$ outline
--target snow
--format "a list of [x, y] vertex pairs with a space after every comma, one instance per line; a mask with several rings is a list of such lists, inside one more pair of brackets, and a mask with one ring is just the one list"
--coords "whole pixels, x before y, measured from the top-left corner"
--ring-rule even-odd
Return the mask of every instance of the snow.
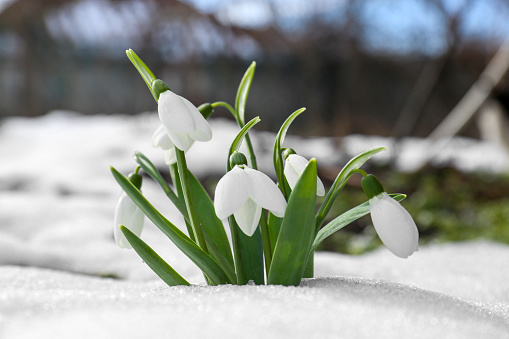
[[[54, 112], [43, 117], [33, 119], [11, 118], [0, 124], [0, 310], [0, 338], [199, 338], [338, 338], [509, 338], [509, 246], [480, 241], [469, 243], [439, 244], [423, 247], [408, 259], [397, 258], [384, 248], [359, 256], [320, 252], [315, 257], [316, 279], [305, 280], [299, 287], [265, 286], [205, 286], [201, 272], [148, 220], [142, 237], [180, 273], [194, 285], [187, 287], [166, 287], [133, 251], [120, 249], [114, 243], [112, 235], [112, 215], [120, 190], [109, 172], [110, 164], [126, 174], [136, 166], [131, 156], [134, 150], [141, 151], [163, 168], [163, 152], [151, 147], [150, 138], [158, 125], [157, 114], [145, 113], [135, 116], [83, 116], [70, 112]], [[392, 146], [393, 140], [377, 137], [348, 136], [338, 140], [289, 136], [284, 145], [293, 147], [304, 156], [311, 158], [313, 147], [319, 147], [318, 162], [339, 165], [350, 156], [373, 146]], [[195, 144], [188, 154], [188, 164], [198, 176], [219, 175], [224, 171], [227, 148], [239, 128], [227, 120], [211, 120], [214, 136], [212, 142]], [[494, 145], [462, 138], [453, 140], [456, 151], [446, 150], [435, 160], [455, 164], [463, 170], [507, 171], [508, 163], [506, 155]], [[148, 198], [176, 225], [183, 227], [182, 218], [153, 181], [145, 180], [143, 189]], [[398, 145], [401, 159], [418, 156], [415, 144], [425, 149], [425, 140], [409, 139]], [[254, 134], [254, 146], [269, 151], [274, 135], [266, 132]], [[263, 152], [258, 155], [261, 168], [272, 176], [270, 154]], [[373, 161], [388, 161], [389, 151], [373, 157]]]

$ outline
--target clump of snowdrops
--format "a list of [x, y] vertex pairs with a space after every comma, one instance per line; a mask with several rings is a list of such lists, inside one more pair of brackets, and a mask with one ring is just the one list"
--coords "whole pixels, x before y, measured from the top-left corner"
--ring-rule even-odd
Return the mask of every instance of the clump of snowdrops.
[[[196, 107], [186, 99], [174, 93], [163, 81], [159, 80], [132, 50], [127, 50], [127, 55], [145, 81], [157, 104], [161, 125], [154, 134], [151, 144], [164, 150], [172, 181], [170, 185], [147, 157], [137, 151], [134, 156], [137, 166], [127, 178], [112, 167], [114, 177], [123, 190], [115, 211], [114, 224], [115, 239], [120, 247], [133, 248], [151, 269], [168, 285], [189, 285], [188, 281], [177, 272], [140, 238], [145, 215], [203, 272], [207, 283], [211, 285], [256, 283], [263, 284], [299, 285], [302, 278], [313, 278], [313, 262], [315, 249], [327, 237], [357, 219], [369, 213], [378, 235], [389, 250], [399, 257], [406, 258], [418, 249], [418, 231], [412, 217], [398, 202], [405, 198], [405, 194], [387, 194], [377, 179], [359, 168], [371, 157], [386, 148], [380, 147], [365, 151], [350, 160], [343, 168], [328, 191], [321, 206], [317, 209], [316, 195], [325, 196], [325, 189], [317, 174], [317, 163], [315, 159], [307, 160], [290, 148], [283, 148], [285, 137], [290, 125], [305, 109], [300, 109], [290, 115], [281, 127], [274, 141], [273, 160], [277, 183], [258, 170], [255, 156], [249, 136], [249, 130], [261, 120], [257, 117], [245, 122], [245, 108], [256, 65], [253, 61], [240, 82], [234, 105], [221, 101]], [[226, 173], [217, 183], [213, 201], [197, 179], [187, 167], [185, 152], [196, 142], [206, 142], [212, 138], [212, 132], [207, 119], [218, 106], [229, 110], [238, 123], [239, 132], [230, 145], [228, 157], [225, 161]], [[185, 219], [188, 234], [184, 233], [154, 208], [141, 192], [142, 180], [141, 169], [157, 182]], [[363, 175], [362, 186], [369, 200], [339, 215], [327, 224], [323, 225], [332, 204], [350, 177], [356, 174]], [[248, 157], [238, 150], [244, 141]], [[228, 220], [231, 244], [227, 235], [224, 224]]]

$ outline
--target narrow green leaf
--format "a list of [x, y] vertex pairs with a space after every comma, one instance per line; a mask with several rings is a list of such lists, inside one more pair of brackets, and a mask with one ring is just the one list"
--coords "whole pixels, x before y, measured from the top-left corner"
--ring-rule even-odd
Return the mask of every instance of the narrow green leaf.
[[238, 151], [241, 145], [244, 138], [252, 127], [261, 121], [259, 117], [256, 117], [251, 120], [243, 127], [242, 128], [234, 139], [230, 147], [229, 153], [228, 155], [227, 166], [228, 172], [231, 168], [229, 163], [229, 159], [232, 154], [236, 151]]
[[156, 94], [153, 92], [152, 87], [152, 82], [156, 80], [157, 79], [150, 69], [146, 66], [146, 65], [136, 54], [132, 49], [126, 50], [126, 54], [129, 59], [133, 64], [140, 74], [147, 85], [154, 98], [157, 103], [157, 98]]
[[[353, 208], [342, 214], [333, 220], [321, 229], [317, 234], [315, 238], [310, 251], [311, 253], [316, 250], [316, 249], [321, 242], [332, 234], [346, 226], [352, 222], [370, 213], [369, 201], [368, 201]], [[390, 194], [391, 197], [398, 201], [400, 201], [407, 197], [403, 194]]]
[[140, 152], [135, 152], [134, 158], [136, 162], [140, 165], [142, 169], [154, 179], [161, 187], [165, 193], [172, 202], [187, 221], [188, 219], [187, 210], [184, 201], [177, 196], [169, 185], [152, 162], [144, 155]]
[[349, 179], [355, 172], [355, 170], [359, 169], [366, 161], [374, 155], [386, 149], [385, 147], [378, 147], [363, 152], [353, 158], [345, 165], [336, 178], [334, 182], [326, 196], [316, 216], [316, 226], [315, 230], [317, 233], [322, 224], [334, 201], [341, 190]]
[[304, 270], [308, 261], [310, 247], [314, 238], [314, 234], [316, 199], [317, 169], [316, 160], [312, 158], [297, 182], [290, 196], [284, 218], [282, 222], [269, 273], [268, 284], [299, 285], [304, 273]]
[[204, 229], [204, 237], [207, 243], [208, 248], [210, 253], [223, 270], [227, 275], [232, 282], [236, 282], [237, 279], [233, 263], [223, 255], [221, 250], [216, 246], [214, 242], [206, 231]]
[[124, 176], [111, 166], [112, 174], [121, 187], [133, 201], [152, 222], [185, 254], [194, 262], [215, 285], [231, 283], [231, 282], [225, 273], [213, 258], [198, 246], [186, 235], [170, 222], [155, 209], [132, 183]]
[[[223, 258], [229, 263], [229, 268], [233, 269], [234, 263], [229, 241], [222, 222], [216, 215], [214, 206], [208, 194], [196, 177], [189, 171], [189, 182], [194, 203], [196, 208], [199, 212], [198, 218], [202, 228], [208, 236], [208, 240], [206, 237], [207, 246], [211, 241], [215, 249], [220, 253], [216, 253], [208, 246], [210, 254], [215, 258], [218, 263], [222, 266], [220, 262]], [[225, 267], [222, 268], [226, 271]]]
[[269, 212], [268, 221], [269, 238], [270, 240], [272, 254], [274, 251], [275, 247], [280, 230], [281, 226], [282, 218], [279, 218]]
[[238, 115], [239, 125], [244, 126], [245, 122], [245, 109], [247, 100], [251, 85], [254, 75], [256, 66], [256, 62], [252, 62], [246, 71], [239, 85], [236, 96], [235, 105], [235, 109]]
[[287, 186], [284, 176], [284, 166], [282, 154], [282, 145], [286, 136], [286, 134], [292, 122], [302, 113], [307, 109], [305, 108], [301, 108], [290, 115], [282, 125], [279, 131], [276, 136], [273, 153], [273, 161], [278, 183], [283, 194], [287, 200], [290, 193]]
[[251, 281], [258, 285], [264, 284], [265, 279], [264, 274], [263, 245], [260, 229], [259, 226], [251, 237], [247, 236], [238, 226], [233, 215], [229, 217], [229, 222], [232, 238], [232, 243], [234, 252], [237, 277], [237, 284], [242, 285], [246, 284]]
[[119, 226], [126, 238], [133, 248], [144, 261], [164, 282], [170, 286], [183, 285], [191, 285], [168, 264], [148, 245], [137, 236], [124, 226]]

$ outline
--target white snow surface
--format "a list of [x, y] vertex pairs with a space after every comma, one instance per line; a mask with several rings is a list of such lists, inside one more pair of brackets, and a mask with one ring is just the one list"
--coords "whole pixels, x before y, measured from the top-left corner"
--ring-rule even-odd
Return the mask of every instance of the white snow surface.
[[[38, 119], [9, 118], [0, 127], [0, 338], [257, 338], [509, 338], [509, 246], [480, 241], [426, 246], [407, 259], [397, 258], [384, 248], [357, 257], [319, 251], [315, 258], [316, 279], [307, 279], [297, 287], [269, 286], [206, 286], [199, 270], [148, 220], [142, 237], [193, 286], [168, 287], [144, 264], [134, 251], [120, 249], [114, 243], [112, 235], [112, 215], [120, 190], [109, 172], [110, 164], [127, 175], [134, 168], [133, 151], [140, 150], [163, 168], [163, 152], [151, 147], [151, 136], [158, 125], [157, 114], [146, 113], [135, 116], [83, 116], [68, 112], [54, 112]], [[319, 138], [307, 139], [288, 136], [285, 146], [292, 147], [305, 157], [317, 156], [318, 162], [339, 166], [356, 153], [374, 146], [392, 146], [392, 140], [376, 137], [349, 136], [336, 140]], [[199, 176], [224, 173], [228, 146], [239, 129], [227, 120], [212, 120], [213, 140], [207, 143], [196, 143], [188, 154], [188, 166]], [[463, 138], [455, 141], [455, 151], [448, 150], [438, 157], [465, 170], [503, 171], [508, 168], [506, 155], [495, 146]], [[143, 185], [143, 192], [169, 220], [182, 228], [183, 220], [155, 184], [146, 178]], [[254, 146], [266, 150], [258, 155], [261, 169], [272, 176], [270, 155], [274, 134], [254, 133]], [[419, 156], [415, 151], [405, 152], [408, 143], [425, 145], [425, 140], [404, 140], [398, 148], [401, 158]], [[100, 278], [99, 275], [114, 275], [122, 279]]]

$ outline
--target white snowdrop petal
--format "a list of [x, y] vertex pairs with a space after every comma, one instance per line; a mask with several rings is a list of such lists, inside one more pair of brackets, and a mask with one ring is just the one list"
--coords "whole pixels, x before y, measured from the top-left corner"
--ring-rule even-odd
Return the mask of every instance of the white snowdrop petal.
[[114, 223], [114, 238], [118, 245], [122, 248], [132, 248], [128, 242], [124, 235], [120, 230], [119, 225], [123, 225], [133, 232], [136, 235], [140, 236], [143, 228], [144, 219], [144, 215], [134, 202], [129, 198], [124, 191], [119, 199], [115, 211], [113, 225]]
[[174, 145], [170, 138], [166, 132], [166, 130], [162, 124], [154, 133], [152, 137], [152, 146], [155, 148], [161, 148], [165, 150], [169, 150], [174, 148]]
[[[296, 154], [291, 154], [286, 161], [284, 170], [285, 176], [292, 190], [293, 190], [299, 177], [304, 171], [309, 161], [305, 158]], [[325, 196], [325, 189], [323, 184], [319, 177], [317, 177], [317, 196]]]
[[320, 178], [317, 177], [317, 195], [320, 196], [324, 196], [325, 194], [325, 190], [324, 185], [320, 179]]
[[270, 211], [275, 215], [282, 218], [284, 215], [287, 203], [283, 195], [280, 190], [270, 178], [262, 172], [246, 167], [244, 170], [249, 177], [252, 192], [250, 196], [258, 205]]
[[176, 147], [185, 152], [186, 151], [190, 148], [194, 141], [185, 133], [180, 133], [172, 130], [166, 129], [166, 131], [170, 138], [172, 140]]
[[173, 148], [171, 149], [166, 151], [165, 154], [164, 159], [166, 164], [168, 165], [172, 165], [176, 163], [177, 162], [175, 148]]
[[259, 223], [261, 215], [262, 207], [255, 203], [252, 199], [248, 198], [244, 204], [236, 211], [234, 212], [234, 216], [237, 223], [240, 229], [248, 236], [252, 236], [254, 233]]
[[[187, 100], [169, 90], [160, 94], [158, 102], [158, 111], [160, 119], [167, 131], [169, 130], [181, 133], [189, 133], [194, 131], [196, 127], [193, 117], [191, 116], [189, 108], [184, 100]], [[174, 142], [176, 141], [172, 138]]]
[[304, 171], [306, 167], [309, 162], [307, 159], [299, 155], [295, 154], [290, 154], [286, 161], [290, 164], [290, 165], [299, 175]]
[[293, 190], [299, 178], [299, 173], [296, 172], [294, 168], [290, 165], [288, 161], [285, 163], [284, 170], [284, 174], [287, 181], [291, 189]]
[[189, 110], [189, 112], [194, 121], [195, 125], [195, 130], [188, 135], [193, 139], [199, 141], [207, 141], [211, 140], [212, 136], [212, 132], [209, 124], [207, 121], [195, 106], [185, 98], [182, 98]]
[[393, 199], [385, 192], [370, 199], [370, 207], [373, 224], [380, 238], [386, 247], [392, 252], [399, 257], [406, 258], [418, 249], [418, 232], [416, 224], [410, 214], [397, 201]]
[[251, 188], [243, 169], [236, 166], [219, 180], [215, 190], [214, 203], [216, 214], [222, 221], [239, 209], [249, 197]]

